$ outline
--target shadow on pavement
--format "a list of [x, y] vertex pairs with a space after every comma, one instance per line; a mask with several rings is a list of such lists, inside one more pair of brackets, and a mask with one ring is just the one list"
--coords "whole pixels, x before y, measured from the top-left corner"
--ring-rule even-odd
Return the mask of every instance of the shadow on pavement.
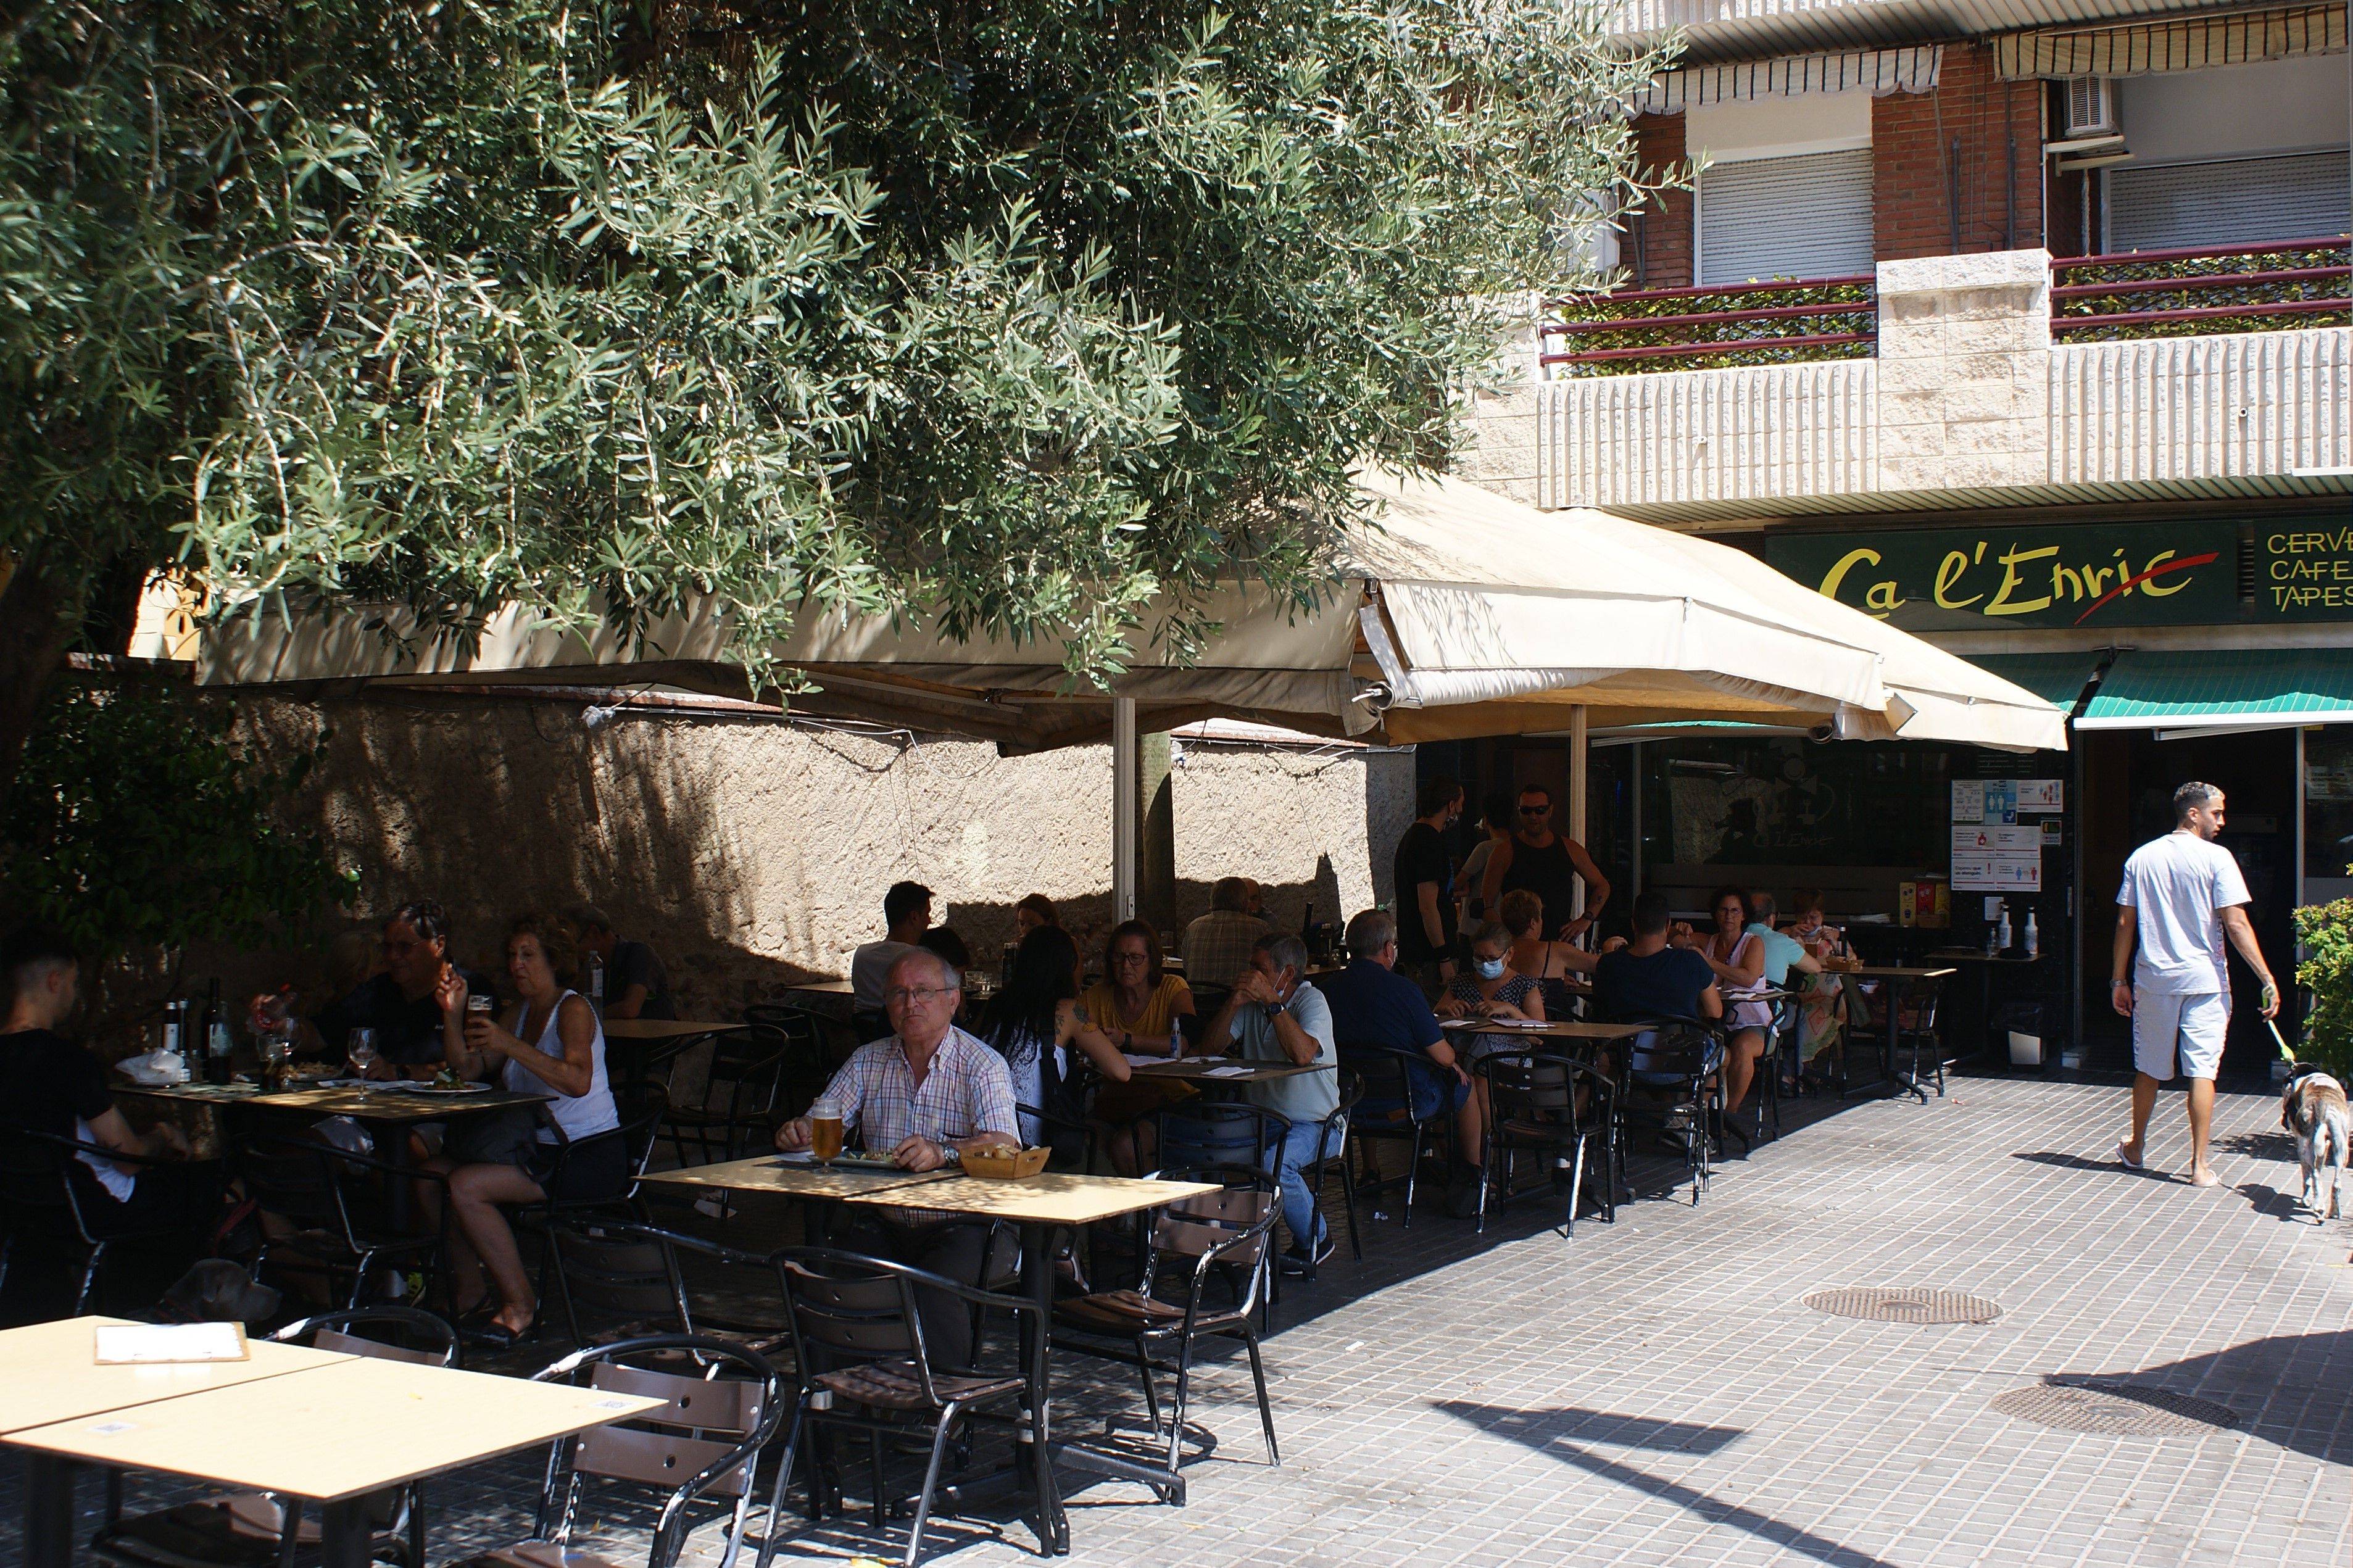
[[1676, 1505], [1710, 1522], [1746, 1532], [1784, 1551], [1842, 1568], [1891, 1568], [1880, 1559], [1798, 1527], [1592, 1451], [1586, 1444], [1662, 1452], [1711, 1456], [1745, 1434], [1740, 1429], [1668, 1421], [1574, 1407], [1524, 1410], [1444, 1400], [1433, 1406], [1491, 1435], [1507, 1438], [1602, 1479]]

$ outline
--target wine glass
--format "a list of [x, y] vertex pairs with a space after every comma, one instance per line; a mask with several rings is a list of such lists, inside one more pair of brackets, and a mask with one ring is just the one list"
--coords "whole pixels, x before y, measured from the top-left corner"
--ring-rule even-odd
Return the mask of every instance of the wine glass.
[[361, 1080], [360, 1089], [363, 1095], [367, 1091], [369, 1073], [378, 1058], [375, 1029], [368, 1027], [355, 1027], [350, 1031], [347, 1042], [347, 1055], [352, 1068]]

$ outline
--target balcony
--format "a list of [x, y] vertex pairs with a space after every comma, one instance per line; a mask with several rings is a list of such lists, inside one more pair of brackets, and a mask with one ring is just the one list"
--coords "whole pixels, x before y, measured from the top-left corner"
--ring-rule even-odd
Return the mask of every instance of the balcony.
[[1662, 522], [2126, 499], [2341, 493], [2353, 453], [2353, 267], [2342, 240], [2055, 261], [2040, 249], [1882, 262], [1869, 283], [1869, 321], [1855, 321], [1862, 279], [1766, 285], [1753, 291], [1678, 290], [1552, 302], [1524, 344], [1530, 384], [1472, 409], [1478, 448], [1464, 466], [1470, 476], [1546, 507], [1598, 506]]

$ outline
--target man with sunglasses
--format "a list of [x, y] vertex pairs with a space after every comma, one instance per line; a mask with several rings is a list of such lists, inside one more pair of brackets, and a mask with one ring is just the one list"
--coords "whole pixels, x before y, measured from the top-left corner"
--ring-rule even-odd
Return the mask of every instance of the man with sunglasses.
[[[1610, 896], [1611, 887], [1583, 845], [1555, 834], [1552, 826], [1553, 801], [1545, 786], [1534, 784], [1523, 788], [1518, 795], [1516, 832], [1490, 853], [1482, 895], [1488, 909], [1498, 907], [1503, 892], [1525, 889], [1544, 901], [1544, 933], [1556, 940], [1573, 941], [1593, 924]], [[1586, 913], [1571, 918], [1576, 880], [1582, 878], [1588, 892]]]

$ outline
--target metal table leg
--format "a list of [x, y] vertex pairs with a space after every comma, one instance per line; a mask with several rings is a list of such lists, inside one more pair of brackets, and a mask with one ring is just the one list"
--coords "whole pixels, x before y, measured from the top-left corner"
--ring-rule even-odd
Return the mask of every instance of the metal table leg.
[[74, 1550], [75, 1524], [75, 1482], [82, 1466], [60, 1457], [28, 1449], [24, 1455], [24, 1563], [26, 1568], [69, 1568]]
[[318, 1568], [371, 1568], [373, 1531], [365, 1495], [323, 1504], [322, 1518], [322, 1552]]

